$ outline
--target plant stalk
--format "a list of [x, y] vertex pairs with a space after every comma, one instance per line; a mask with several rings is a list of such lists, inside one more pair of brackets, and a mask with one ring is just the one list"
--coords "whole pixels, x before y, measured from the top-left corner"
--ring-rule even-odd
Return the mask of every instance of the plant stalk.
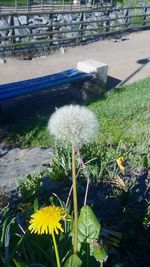
[[56, 240], [54, 232], [52, 232], [52, 237], [54, 246], [56, 259], [57, 265], [57, 267], [61, 267], [60, 263], [60, 259], [58, 249]]
[[67, 207], [69, 203], [72, 192], [73, 188], [73, 185], [71, 185], [67, 199], [65, 206]]
[[88, 178], [87, 180], [86, 189], [84, 201], [84, 207], [87, 203], [88, 191], [89, 191], [90, 179]]
[[73, 144], [72, 145], [72, 172], [73, 188], [73, 196], [74, 212], [74, 254], [77, 254], [78, 244], [78, 211], [77, 194], [77, 190], [76, 177], [75, 160], [75, 148]]

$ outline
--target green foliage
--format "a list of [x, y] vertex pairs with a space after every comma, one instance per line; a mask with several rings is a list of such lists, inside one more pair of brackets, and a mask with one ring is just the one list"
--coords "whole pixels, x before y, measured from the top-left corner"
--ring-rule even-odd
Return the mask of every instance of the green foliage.
[[[105, 98], [90, 105], [90, 108], [97, 113], [101, 126], [98, 138], [95, 142], [83, 147], [76, 157], [76, 167], [78, 188], [83, 188], [82, 178], [90, 179], [90, 181], [96, 181], [99, 187], [99, 193], [103, 195], [97, 206], [100, 211], [104, 202], [110, 203], [107, 207], [118, 208], [117, 221], [115, 227], [119, 231], [112, 231], [102, 227], [103, 219], [101, 225], [92, 210], [90, 206], [83, 206], [79, 203], [80, 210], [78, 222], [78, 255], [74, 256], [72, 249], [72, 242], [74, 239], [72, 232], [74, 222], [72, 217], [71, 223], [65, 222], [63, 226], [65, 231], [57, 236], [58, 247], [60, 252], [61, 264], [65, 267], [89, 266], [98, 267], [98, 262], [102, 263], [105, 262], [106, 266], [134, 266], [139, 267], [143, 265], [139, 261], [142, 257], [142, 253], [146, 254], [149, 249], [149, 243], [147, 237], [147, 230], [149, 226], [149, 204], [145, 195], [140, 196], [138, 184], [132, 177], [126, 181], [125, 178], [117, 166], [116, 159], [119, 155], [125, 158], [127, 171], [136, 166], [150, 168], [149, 133], [149, 111], [150, 104], [149, 78], [139, 83], [128, 87], [114, 90], [108, 93]], [[18, 187], [21, 198], [17, 202], [7, 206], [2, 213], [0, 224], [0, 266], [5, 267], [34, 267], [56, 266], [54, 249], [51, 238], [47, 235], [33, 235], [28, 232], [28, 223], [30, 216], [40, 208], [43, 204], [50, 202], [55, 204], [56, 200], [65, 209], [64, 198], [62, 201], [55, 193], [56, 199], [51, 196], [44, 196], [41, 202], [37, 197], [31, 205], [32, 199], [41, 187], [44, 173], [34, 175], [28, 175], [25, 182], [18, 182]], [[50, 167], [47, 171], [53, 178], [58, 180], [66, 178], [71, 180], [72, 176], [71, 153], [68, 148], [56, 148], [51, 158]], [[114, 182], [112, 186], [113, 178], [119, 176], [120, 181], [125, 184], [126, 190]], [[106, 182], [110, 192], [104, 195], [101, 186]], [[70, 202], [67, 208], [72, 210], [72, 206]], [[112, 217], [109, 224], [114, 227]], [[29, 137], [29, 144], [32, 143]], [[115, 206], [112, 205], [114, 200]]]
[[78, 224], [78, 233], [79, 251], [83, 243], [90, 244], [90, 241], [93, 239], [98, 239], [100, 234], [100, 229], [101, 227], [97, 219], [92, 210], [89, 206], [83, 206], [80, 211], [80, 214]]
[[[100, 159], [99, 168], [95, 170], [93, 168], [93, 172], [100, 172], [100, 176], [102, 176], [105, 168], [105, 164], [110, 162], [114, 157], [115, 154], [120, 153], [120, 155], [127, 156], [128, 160], [133, 167], [142, 164], [141, 166], [149, 165], [149, 145], [146, 147], [149, 137], [150, 119], [150, 92], [149, 88], [150, 82], [150, 77], [142, 81], [126, 86], [112, 90], [105, 94], [104, 98], [90, 104], [89, 107], [96, 114], [100, 125], [98, 138], [96, 139], [94, 144], [91, 144], [85, 148], [87, 156], [85, 154], [85, 161], [96, 157]], [[19, 126], [13, 125], [8, 127], [8, 135], [5, 141], [8, 142], [11, 140], [15, 141], [17, 145], [23, 147], [36, 146], [49, 147], [53, 140], [49, 136], [47, 129], [47, 124], [48, 116], [39, 116], [39, 115], [30, 120], [21, 122]], [[60, 180], [64, 170], [63, 166], [60, 166], [60, 156], [56, 154], [56, 160], [53, 161], [53, 177]], [[67, 164], [67, 173], [69, 168], [68, 156], [64, 151], [65, 159], [65, 168]], [[144, 154], [139, 153], [142, 146], [142, 152], [145, 148]], [[141, 158], [139, 164], [139, 157]], [[122, 151], [125, 154], [121, 154]]]
[[51, 153], [50, 158], [50, 169], [49, 169], [51, 177], [56, 180], [64, 180], [64, 178], [68, 180], [69, 177], [71, 179], [72, 174], [71, 155], [71, 150], [69, 146], [67, 147], [62, 147], [55, 144], [54, 153]]
[[46, 116], [36, 115], [34, 118], [28, 119], [25, 122], [24, 120], [19, 123], [19, 125], [17, 124], [18, 125], [11, 124], [13, 125], [9, 125], [9, 131], [10, 129], [8, 136], [5, 141], [5, 142], [9, 142], [10, 140], [14, 140], [15, 144], [24, 148], [27, 147], [37, 147], [35, 146], [45, 147], [45, 148], [50, 146], [51, 140], [50, 141], [50, 136], [46, 127], [47, 127], [48, 116]]
[[100, 235], [100, 230], [101, 226], [98, 221], [95, 215], [92, 210], [89, 206], [83, 206], [81, 209], [78, 224], [78, 247], [79, 253], [81, 253], [83, 257], [84, 263], [87, 267], [90, 266], [91, 260], [90, 256], [94, 256], [96, 259], [97, 261], [97, 252], [95, 252], [99, 249], [94, 247], [92, 242], [94, 239], [98, 239]]
[[95, 256], [96, 261], [101, 262], [105, 262], [106, 261], [108, 257], [107, 252], [107, 248], [103, 246], [102, 247], [100, 246], [93, 246], [94, 251], [93, 254], [94, 258]]
[[82, 262], [78, 256], [76, 255], [71, 255], [67, 260], [64, 266], [65, 267], [81, 267], [82, 266]]
[[[15, 0], [2, 0], [1, 2], [3, 3], [0, 3], [2, 5], [15, 6]], [[27, 5], [27, 0], [17, 0], [18, 4], [19, 5], [23, 5], [21, 4]]]
[[27, 267], [29, 266], [25, 263], [21, 261], [18, 261], [14, 259], [15, 266], [18, 267]]
[[42, 180], [43, 174], [42, 172], [39, 174], [32, 174], [34, 175], [28, 174], [24, 181], [22, 181], [16, 180], [16, 184], [18, 189], [21, 196], [24, 200], [30, 199], [31, 197], [35, 195], [35, 194], [40, 188], [42, 184]]

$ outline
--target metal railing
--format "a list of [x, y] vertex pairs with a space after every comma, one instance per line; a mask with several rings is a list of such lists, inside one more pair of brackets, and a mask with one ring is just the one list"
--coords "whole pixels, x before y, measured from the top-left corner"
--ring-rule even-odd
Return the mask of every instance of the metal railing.
[[107, 0], [35, 0], [23, 0], [25, 1], [19, 0], [11, 0], [11, 2], [1, 0], [0, 3], [0, 14], [14, 13], [29, 12], [40, 12], [58, 10], [76, 10], [91, 9], [104, 6], [109, 6], [111, 5], [111, 1]]
[[[150, 28], [150, 5], [145, 7], [137, 7], [115, 8], [106, 8], [87, 10], [88, 9], [78, 11], [74, 10], [50, 11], [40, 12], [36, 12], [30, 13], [30, 19], [33, 18], [32, 23], [24, 25], [21, 25], [21, 23], [15, 24], [14, 22], [8, 27], [4, 27], [0, 33], [0, 51], [4, 51], [8, 50], [41, 48], [46, 47], [49, 49], [56, 47], [64, 46], [81, 44], [91, 40], [98, 39], [104, 36], [121, 33], [134, 30]], [[10, 17], [10, 20], [16, 19], [17, 17], [25, 15], [27, 13], [23, 12], [22, 13], [13, 15], [10, 13], [6, 15], [7, 18]], [[66, 21], [65, 16], [78, 16], [78, 20], [72, 20]], [[42, 15], [47, 16], [47, 23], [42, 23]], [[56, 19], [58, 15], [62, 15], [62, 21]], [[39, 21], [34, 20], [34, 16], [38, 16]], [[97, 14], [97, 18], [95, 20], [95, 14]], [[6, 34], [1, 34], [2, 31]], [[4, 14], [2, 17], [4, 18]]]

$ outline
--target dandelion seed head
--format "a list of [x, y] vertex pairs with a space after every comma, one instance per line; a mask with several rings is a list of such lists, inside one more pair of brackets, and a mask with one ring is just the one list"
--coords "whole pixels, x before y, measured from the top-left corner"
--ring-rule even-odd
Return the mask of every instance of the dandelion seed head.
[[58, 141], [70, 143], [75, 145], [76, 146], [87, 143], [94, 139], [97, 134], [98, 130], [98, 125], [97, 120], [95, 114], [86, 108], [78, 105], [70, 105], [59, 108], [55, 111], [50, 118], [49, 122], [48, 123], [48, 128], [50, 132]]

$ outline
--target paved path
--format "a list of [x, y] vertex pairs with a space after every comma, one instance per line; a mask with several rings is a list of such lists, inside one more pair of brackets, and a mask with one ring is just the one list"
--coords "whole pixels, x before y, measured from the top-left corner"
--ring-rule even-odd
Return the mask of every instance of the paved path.
[[[114, 40], [107, 40], [101, 41], [84, 46], [81, 46], [73, 48], [68, 48], [65, 54], [63, 55], [59, 52], [53, 55], [49, 55], [48, 57], [42, 57], [29, 61], [25, 61], [18, 59], [7, 59], [7, 64], [0, 64], [0, 83], [5, 83], [46, 75], [72, 67], [76, 67], [76, 63], [81, 60], [92, 59], [107, 63], [109, 67], [109, 75], [114, 77], [127, 83], [130, 83], [144, 78], [150, 76], [150, 31], [145, 31], [143, 32], [135, 33], [128, 35], [129, 39], [122, 41], [114, 42]], [[16, 177], [22, 178], [30, 172], [41, 169], [43, 162], [48, 160], [50, 151], [49, 150], [33, 149], [24, 149], [26, 150], [14, 149], [9, 151], [1, 149], [0, 152], [0, 182], [1, 186], [8, 185], [9, 188], [14, 186], [14, 181]], [[26, 98], [30, 108], [33, 104], [32, 99]], [[22, 109], [24, 104], [19, 100], [20, 105]], [[16, 109], [17, 100], [12, 111]], [[48, 110], [50, 105], [48, 101]], [[41, 97], [40, 102], [41, 104]]]
[[135, 33], [128, 35], [129, 39], [123, 41], [119, 40], [115, 43], [113, 39], [100, 41], [86, 45], [72, 48], [67, 48], [66, 53], [62, 55], [60, 52], [56, 52], [55, 54], [31, 60], [32, 61], [25, 61], [18, 59], [7, 59], [7, 64], [0, 64], [0, 83], [4, 83], [46, 75], [67, 69], [67, 68], [76, 67], [77, 62], [84, 60], [90, 59], [94, 59], [108, 64], [109, 68], [109, 75], [121, 80], [127, 80], [127, 84], [144, 78], [150, 76], [150, 30], [141, 32]]
[[15, 180], [17, 179], [22, 180], [26, 175], [31, 173], [33, 174], [39, 172], [44, 168], [44, 164], [48, 164], [50, 160], [50, 154], [52, 150], [52, 149], [33, 148], [25, 149], [14, 148], [9, 150], [9, 148], [2, 148], [4, 149], [0, 149], [0, 187], [7, 186], [7, 190], [16, 188], [15, 187]]

